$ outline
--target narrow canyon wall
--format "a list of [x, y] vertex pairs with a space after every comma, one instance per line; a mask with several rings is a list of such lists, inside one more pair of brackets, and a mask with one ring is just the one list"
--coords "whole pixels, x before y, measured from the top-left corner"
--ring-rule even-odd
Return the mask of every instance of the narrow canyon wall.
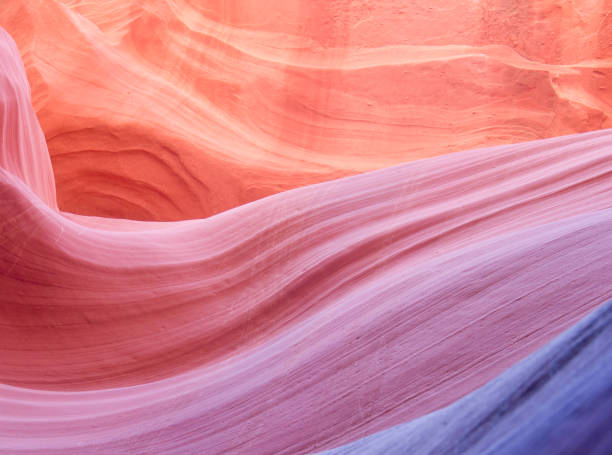
[[32, 88], [32, 99], [49, 145], [61, 210], [83, 214], [151, 220], [172, 220], [204, 217], [283, 190], [418, 159], [470, 148], [530, 140], [611, 127], [612, 25], [610, 0], [574, 2], [534, 1], [430, 1], [313, 0], [267, 1], [108, 0], [100, 2], [69, 0], [6, 0], [0, 12], [0, 23], [17, 41]]

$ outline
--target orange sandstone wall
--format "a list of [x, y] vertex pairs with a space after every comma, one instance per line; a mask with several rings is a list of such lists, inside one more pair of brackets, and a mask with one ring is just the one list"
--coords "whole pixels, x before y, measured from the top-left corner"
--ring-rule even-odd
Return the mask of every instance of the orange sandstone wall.
[[263, 1], [112, 0], [93, 2], [73, 0], [6, 0], [0, 13], [0, 23], [17, 41], [32, 88], [33, 103], [48, 142], [57, 185], [58, 200], [61, 210], [83, 214], [151, 220], [172, 220], [203, 217], [287, 189], [430, 156], [487, 145], [518, 142], [611, 127], [612, 25], [610, 0], [574, 2], [534, 1], [431, 1], [315, 0]]

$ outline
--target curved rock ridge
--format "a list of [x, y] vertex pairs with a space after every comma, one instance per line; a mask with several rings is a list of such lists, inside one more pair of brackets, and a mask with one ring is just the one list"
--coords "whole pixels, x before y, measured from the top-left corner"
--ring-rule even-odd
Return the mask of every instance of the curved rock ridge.
[[[12, 46], [6, 36], [0, 60], [12, 88], [0, 90], [0, 101], [19, 127], [3, 129], [0, 180], [0, 454], [127, 454], [306, 453], [332, 448], [435, 411], [474, 391], [581, 319], [612, 294], [612, 130], [608, 130], [449, 154], [276, 194], [202, 220], [156, 223], [63, 214], [48, 199], [52, 181], [48, 160], [32, 159], [44, 151], [33, 110], [26, 102], [28, 87]], [[15, 140], [22, 131], [32, 132], [25, 140]]]
[[29, 187], [43, 202], [52, 207], [57, 208], [56, 201], [55, 185], [49, 155], [44, 136], [32, 109], [29, 86], [19, 54], [14, 42], [4, 29], [0, 29], [0, 167], [11, 172], [25, 182]]
[[370, 454], [400, 455], [408, 453], [429, 454], [487, 454], [512, 455], [521, 453], [561, 455], [586, 454], [609, 454], [612, 450], [612, 433], [608, 430], [612, 417], [612, 302], [609, 301], [553, 341], [488, 384], [450, 406], [406, 424], [400, 425], [339, 448], [323, 452], [327, 455]]
[[426, 157], [483, 146], [512, 143], [611, 127], [612, 25], [608, 0], [581, 2], [474, 0], [447, 1], [295, 0], [279, 2], [242, 0], [197, 2], [185, 0], [4, 0], [0, 22], [17, 40], [33, 89], [33, 102], [47, 139], [57, 182], [59, 206], [65, 211], [88, 215], [147, 220], [174, 220], [200, 218], [285, 190]]
[[[43, 206], [30, 210], [34, 217], [15, 210], [30, 228], [29, 241], [18, 244], [19, 260], [4, 252], [1, 283], [11, 297], [2, 299], [2, 383], [20, 386], [0, 385], [0, 453], [131, 453], [135, 450], [168, 454], [227, 453], [304, 453], [335, 446], [433, 411], [474, 390], [552, 338], [611, 295], [612, 208], [490, 237], [424, 260], [400, 229], [377, 241], [372, 239], [344, 247], [348, 254], [332, 254], [333, 246], [320, 239], [328, 252], [304, 254], [296, 246], [266, 241], [269, 249], [289, 249], [282, 262], [270, 260], [275, 282], [265, 282], [266, 270], [245, 272], [234, 255], [251, 257], [247, 247], [221, 252], [215, 262], [247, 277], [233, 301], [224, 300], [222, 292], [199, 297], [216, 284], [220, 289], [232, 275], [217, 278], [204, 268], [197, 244], [222, 242], [210, 237], [200, 223], [181, 223], [173, 228], [133, 233], [97, 230], [73, 224]], [[361, 218], [357, 227], [345, 216], [341, 229], [320, 221], [318, 226], [356, 240], [364, 230], [377, 231], [376, 225]], [[2, 171], [3, 193], [30, 206], [36, 201], [16, 179]], [[162, 242], [179, 245], [191, 236], [192, 257], [179, 263], [169, 250], [161, 252]], [[229, 223], [234, 210], [208, 219]], [[290, 192], [260, 201], [281, 203]], [[424, 241], [443, 250], [449, 246], [427, 237]], [[452, 240], [456, 227], [440, 235]], [[2, 232], [22, 229], [15, 222]], [[183, 282], [187, 269], [195, 272]], [[136, 242], [150, 246], [135, 249]], [[52, 231], [63, 225], [63, 234]], [[137, 265], [146, 257], [147, 267]], [[99, 390], [76, 391], [85, 387]]]

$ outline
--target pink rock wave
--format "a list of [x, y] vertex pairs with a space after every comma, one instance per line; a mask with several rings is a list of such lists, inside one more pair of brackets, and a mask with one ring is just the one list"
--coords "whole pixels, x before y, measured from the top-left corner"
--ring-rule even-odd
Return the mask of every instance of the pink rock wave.
[[59, 211], [55, 205], [53, 178], [45, 142], [31, 106], [28, 87], [16, 47], [3, 30], [0, 34], [2, 132], [0, 156], [0, 324], [0, 454], [96, 454], [306, 453], [339, 445], [438, 409], [474, 390], [532, 352], [612, 295], [612, 130], [608, 130], [450, 154], [277, 194], [201, 220], [155, 223], [81, 216]]

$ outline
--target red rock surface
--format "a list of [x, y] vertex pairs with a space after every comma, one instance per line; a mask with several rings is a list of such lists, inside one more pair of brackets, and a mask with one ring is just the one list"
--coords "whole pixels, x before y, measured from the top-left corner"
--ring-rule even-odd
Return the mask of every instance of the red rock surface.
[[307, 453], [341, 444], [438, 409], [476, 389], [554, 337], [612, 295], [612, 130], [451, 154], [285, 192], [201, 220], [157, 223], [69, 215], [57, 210], [52, 197], [53, 181], [43, 137], [36, 123], [17, 49], [4, 32], [0, 32], [1, 98], [3, 117], [0, 182], [0, 454], [134, 454]]
[[[0, 31], [0, 455], [154, 454], [303, 454], [337, 446], [440, 409], [486, 383], [612, 297], [612, 132], [610, 128], [612, 58], [609, 2], [395, 1], [107, 1], [7, 0], [1, 5], [0, 22], [17, 41]], [[510, 142], [515, 143], [456, 153], [447, 152]], [[158, 220], [197, 219], [167, 223], [124, 219]]]
[[32, 87], [33, 103], [47, 139], [55, 173], [59, 206], [65, 211], [83, 214], [151, 220], [198, 219], [283, 190], [416, 159], [479, 146], [517, 142], [611, 127], [612, 19], [609, 0], [581, 2], [475, 0], [447, 1], [298, 0], [268, 1], [109, 0], [105, 1], [53, 0], [5, 0], [0, 11], [0, 23], [17, 41]]

